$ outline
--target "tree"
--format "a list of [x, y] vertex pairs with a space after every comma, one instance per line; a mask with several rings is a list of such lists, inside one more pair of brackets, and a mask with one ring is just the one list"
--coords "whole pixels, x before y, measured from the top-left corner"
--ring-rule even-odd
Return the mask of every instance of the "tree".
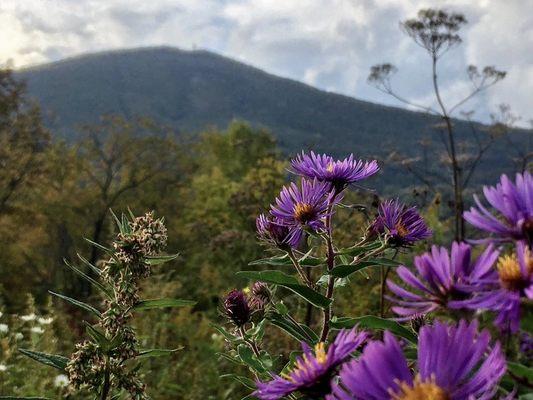
[[0, 214], [6, 213], [14, 205], [21, 194], [44, 174], [45, 154], [49, 144], [50, 138], [49, 132], [43, 127], [39, 108], [29, 100], [26, 94], [26, 87], [24, 83], [16, 81], [10, 69], [0, 70]]
[[[401, 23], [402, 30], [429, 54], [431, 60], [432, 84], [437, 106], [435, 107], [415, 103], [396, 93], [392, 86], [391, 79], [398, 69], [390, 63], [375, 65], [371, 69], [368, 81], [379, 90], [410, 106], [438, 116], [442, 119], [443, 125], [436, 128], [445, 133], [442, 138], [451, 173], [451, 184], [453, 191], [453, 203], [455, 226], [455, 239], [459, 241], [464, 238], [464, 222], [462, 218], [464, 207], [464, 188], [470, 178], [471, 174], [467, 173], [465, 178], [465, 158], [460, 156], [452, 118], [454, 112], [475, 96], [492, 86], [504, 78], [506, 73], [491, 66], [486, 66], [481, 70], [472, 65], [467, 68], [467, 75], [472, 85], [472, 89], [462, 100], [451, 106], [446, 105], [441, 94], [441, 88], [438, 77], [438, 63], [444, 54], [461, 43], [462, 39], [458, 33], [467, 22], [466, 18], [461, 14], [432, 9], [423, 9], [418, 12], [417, 18], [409, 19]], [[482, 157], [486, 150], [482, 145], [479, 149]]]
[[[90, 206], [93, 210], [94, 220], [92, 224], [91, 241], [102, 242], [106, 219], [109, 214], [109, 210], [117, 205], [122, 198], [133, 193], [141, 194], [149, 185], [158, 180], [164, 180], [166, 184], [174, 184], [180, 180], [179, 167], [180, 165], [176, 142], [165, 137], [165, 128], [158, 126], [148, 119], [138, 119], [131, 121], [115, 116], [103, 117], [100, 124], [84, 127], [84, 137], [79, 147], [79, 154], [83, 161], [83, 173], [86, 181], [94, 195]], [[89, 260], [92, 264], [96, 263], [100, 254], [97, 248], [93, 248]]]

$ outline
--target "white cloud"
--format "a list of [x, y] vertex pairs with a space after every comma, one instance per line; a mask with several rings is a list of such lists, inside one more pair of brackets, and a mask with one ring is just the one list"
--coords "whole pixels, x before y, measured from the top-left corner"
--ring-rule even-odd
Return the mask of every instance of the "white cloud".
[[490, 108], [501, 102], [509, 103], [524, 119], [533, 118], [533, 38], [533, 0], [482, 0], [474, 2], [467, 0], [429, 1], [419, 0], [183, 0], [63, 0], [3, 0], [0, 4], [0, 34], [10, 39], [0, 41], [0, 63], [12, 59], [17, 67], [54, 60], [81, 53], [107, 49], [154, 45], [170, 45], [185, 48], [200, 47], [218, 52], [283, 76], [299, 80], [324, 89], [378, 102], [398, 104], [368, 85], [366, 79], [370, 65], [390, 60], [400, 68], [394, 84], [402, 94], [418, 101], [432, 102], [428, 56], [399, 31], [398, 21], [412, 16], [422, 7], [444, 7], [466, 13], [470, 23], [463, 33], [464, 45], [450, 53], [443, 62], [441, 76], [444, 94], [451, 105], [469, 91], [464, 81], [459, 80], [468, 64], [495, 65], [510, 72], [506, 80], [467, 107], [479, 108], [478, 117], [486, 119]]

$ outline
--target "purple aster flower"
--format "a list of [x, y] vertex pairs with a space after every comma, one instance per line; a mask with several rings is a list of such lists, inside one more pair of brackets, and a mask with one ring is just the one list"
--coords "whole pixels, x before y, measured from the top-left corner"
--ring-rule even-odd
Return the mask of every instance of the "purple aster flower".
[[417, 241], [422, 240], [431, 236], [432, 232], [428, 227], [423, 219], [417, 211], [415, 207], [408, 207], [396, 200], [389, 200], [380, 204], [378, 211], [378, 215], [369, 228], [369, 235], [384, 234], [388, 235], [388, 243], [396, 247], [404, 247], [413, 245]]
[[316, 345], [314, 351], [306, 344], [302, 342], [303, 356], [296, 360], [294, 368], [286, 374], [274, 375], [272, 380], [267, 382], [257, 382], [257, 389], [252, 395], [262, 400], [275, 400], [280, 399], [289, 394], [297, 391], [313, 398], [322, 398], [331, 391], [330, 382], [338, 366], [349, 359], [351, 354], [367, 340], [367, 333], [363, 331], [359, 332], [353, 329], [340, 331], [336, 338], [326, 351], [326, 344], [321, 342]]
[[478, 333], [477, 321], [470, 323], [461, 320], [457, 326], [438, 322], [431, 326], [425, 326], [421, 329], [418, 344], [417, 372], [414, 376], [397, 340], [392, 334], [386, 331], [383, 342], [375, 341], [368, 344], [360, 358], [343, 365], [340, 374], [340, 385], [333, 385], [333, 393], [326, 398], [330, 400], [406, 400], [421, 399], [444, 400], [486, 400], [493, 399], [499, 381], [506, 371], [506, 361], [498, 343], [490, 347], [490, 335], [486, 330]]
[[229, 319], [238, 327], [245, 325], [249, 321], [251, 313], [247, 298], [243, 291], [234, 289], [228, 293], [224, 301], [224, 312]]
[[271, 218], [262, 213], [256, 220], [256, 226], [259, 238], [265, 242], [280, 248], [285, 249], [294, 248], [298, 247], [301, 236], [290, 235], [290, 228], [282, 223], [278, 218]]
[[393, 307], [393, 311], [406, 320], [418, 314], [425, 314], [440, 308], [450, 308], [455, 309], [464, 307], [456, 300], [464, 300], [469, 297], [472, 290], [472, 282], [478, 283], [491, 275], [499, 253], [493, 246], [488, 246], [484, 252], [475, 260], [471, 260], [471, 248], [468, 244], [453, 242], [450, 254], [446, 248], [433, 246], [431, 252], [415, 257], [414, 262], [417, 274], [412, 273], [407, 267], [403, 266], [398, 267], [397, 274], [404, 283], [413, 289], [407, 290], [388, 280], [387, 284], [390, 290], [398, 297], [388, 298], [399, 306]]
[[484, 187], [483, 191], [485, 197], [488, 202], [498, 213], [496, 216], [486, 209], [479, 200], [477, 196], [473, 196], [478, 208], [473, 207], [468, 211], [464, 213], [464, 219], [476, 227], [482, 230], [494, 234], [492, 240], [497, 241], [526, 240], [531, 246], [533, 239], [533, 177], [528, 171], [523, 174], [517, 174], [515, 184], [505, 175], [501, 176], [500, 183], [493, 187]]
[[349, 185], [367, 178], [378, 172], [379, 168], [378, 164], [376, 160], [368, 161], [358, 160], [351, 154], [343, 160], [334, 160], [331, 156], [312, 153], [306, 154], [302, 153], [291, 162], [294, 172], [305, 177], [331, 183], [338, 193], [343, 190]]
[[491, 271], [490, 275], [481, 279], [477, 282], [472, 282], [473, 297], [458, 303], [469, 308], [476, 309], [480, 308], [498, 312], [495, 322], [503, 331], [517, 332], [520, 326], [521, 298], [533, 299], [533, 259], [532, 252], [524, 242], [516, 242], [516, 253], [509, 255], [502, 255], [498, 260], [496, 269]]
[[334, 196], [329, 192], [330, 184], [325, 182], [321, 182], [316, 179], [312, 181], [302, 179], [300, 188], [294, 183], [284, 187], [276, 199], [276, 205], [271, 205], [271, 212], [277, 223], [281, 224], [290, 228], [290, 232], [286, 240], [289, 243], [299, 243], [303, 235], [304, 229], [309, 229], [314, 232], [320, 232], [325, 229], [325, 225], [324, 221], [330, 212], [329, 207], [331, 202], [335, 201]]

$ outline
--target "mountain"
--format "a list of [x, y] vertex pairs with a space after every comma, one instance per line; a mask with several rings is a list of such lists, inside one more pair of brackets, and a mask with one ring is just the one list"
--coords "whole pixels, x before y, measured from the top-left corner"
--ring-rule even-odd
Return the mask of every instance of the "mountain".
[[[373, 155], [385, 158], [394, 149], [409, 156], [417, 155], [418, 141], [430, 137], [438, 141], [438, 135], [432, 126], [439, 122], [438, 118], [426, 114], [375, 104], [320, 90], [296, 81], [275, 76], [260, 70], [207, 51], [186, 51], [165, 47], [159, 47], [105, 52], [85, 55], [18, 71], [18, 77], [27, 81], [30, 94], [38, 100], [47, 116], [46, 122], [53, 132], [68, 139], [75, 139], [77, 125], [96, 122], [101, 114], [120, 114], [127, 117], [146, 116], [170, 125], [180, 132], [197, 132], [209, 126], [223, 128], [234, 119], [248, 120], [252, 125], [266, 127], [273, 132], [283, 150], [292, 153], [308, 148], [340, 155], [351, 152], [363, 157]], [[489, 151], [477, 177], [478, 182], [492, 182], [501, 171], [508, 171], [513, 167], [502, 155], [506, 143], [502, 142]], [[391, 167], [381, 185], [406, 183], [405, 173]], [[470, 127], [465, 121], [455, 121], [459, 136], [470, 137]]]

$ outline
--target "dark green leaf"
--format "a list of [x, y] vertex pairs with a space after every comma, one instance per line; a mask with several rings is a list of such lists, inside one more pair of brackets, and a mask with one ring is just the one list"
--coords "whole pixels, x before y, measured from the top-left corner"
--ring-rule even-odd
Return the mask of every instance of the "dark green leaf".
[[274, 270], [268, 271], [245, 271], [237, 272], [237, 275], [243, 277], [285, 287], [300, 296], [313, 305], [320, 308], [326, 308], [331, 304], [331, 300], [307, 286], [301, 285], [297, 279], [280, 271]]
[[197, 303], [194, 301], [188, 300], [165, 298], [160, 299], [142, 300], [134, 306], [134, 310], [138, 311], [158, 308], [177, 307], [193, 306]]
[[521, 378], [527, 379], [528, 382], [533, 383], [533, 369], [518, 363], [508, 361], [507, 364], [509, 372], [518, 377]]
[[264, 373], [265, 369], [261, 362], [256, 358], [252, 350], [246, 344], [242, 344], [238, 346], [237, 351], [241, 361], [247, 365], [253, 370], [259, 373]]
[[[285, 255], [281, 256], [277, 256], [256, 260], [249, 263], [250, 266], [257, 265], [285, 266], [294, 266], [291, 260], [286, 253]], [[311, 267], [318, 266], [324, 264], [324, 260], [309, 256], [309, 252], [300, 258], [298, 263], [302, 266]]]
[[112, 347], [111, 342], [105, 335], [105, 334], [101, 332], [93, 326], [86, 322], [85, 323], [87, 333], [102, 349], [105, 352], [109, 351]]
[[90, 277], [82, 271], [73, 265], [69, 263], [65, 258], [64, 262], [66, 266], [86, 280], [93, 285], [98, 288], [103, 292], [109, 297], [111, 297], [111, 294], [108, 288], [107, 288], [99, 282], [94, 279]]
[[377, 249], [383, 245], [378, 241], [367, 244], [367, 245], [363, 246], [360, 246], [341, 249], [336, 252], [337, 254], [342, 255], [358, 256], [358, 255], [366, 253]]
[[167, 356], [180, 350], [184, 348], [182, 347], [174, 349], [151, 349], [141, 350], [137, 356], [136, 358], [143, 358], [156, 357]]
[[255, 385], [254, 381], [246, 377], [237, 375], [235, 374], [225, 374], [220, 376], [220, 378], [228, 378], [233, 379], [237, 381], [249, 389], [255, 389]]
[[357, 325], [362, 328], [366, 328], [382, 330], [387, 330], [394, 334], [404, 338], [413, 343], [417, 343], [417, 337], [412, 331], [399, 324], [398, 322], [386, 319], [380, 318], [376, 316], [369, 315], [355, 318], [343, 317], [333, 318], [329, 325], [334, 329], [351, 328]]
[[79, 253], [76, 253], [78, 258], [90, 269], [98, 276], [102, 275], [101, 274], [101, 270], [95, 266], [91, 263]]
[[22, 397], [4, 396], [0, 396], [0, 400], [50, 400], [49, 398], [41, 397]]
[[313, 345], [317, 343], [318, 339], [315, 334], [310, 334], [309, 329], [304, 329], [302, 324], [298, 324], [283, 316], [277, 313], [269, 313], [266, 318], [274, 325], [278, 327], [283, 330], [298, 341], [303, 341], [309, 344]]
[[173, 260], [179, 257], [179, 254], [172, 254], [174, 255], [154, 256], [148, 256], [144, 259], [146, 263], [152, 266], [154, 266], [162, 264]]
[[50, 294], [66, 301], [91, 313], [95, 315], [99, 318], [101, 318], [101, 313], [96, 309], [90, 305], [77, 300], [71, 298], [67, 296], [50, 291], [49, 292]]
[[62, 371], [66, 368], [69, 359], [63, 356], [58, 355], [54, 355], [23, 349], [18, 349], [21, 353], [41, 363], [55, 368]]

